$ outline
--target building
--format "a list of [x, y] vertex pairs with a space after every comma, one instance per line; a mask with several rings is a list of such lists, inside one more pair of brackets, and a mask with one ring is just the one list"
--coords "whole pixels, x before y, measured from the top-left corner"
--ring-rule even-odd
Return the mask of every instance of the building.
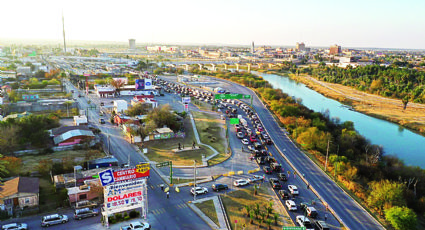
[[55, 145], [62, 146], [79, 144], [84, 141], [94, 139], [95, 136], [91, 130], [82, 130], [74, 129], [76, 130], [71, 130], [59, 135], [54, 137], [53, 140]]
[[135, 39], [129, 39], [129, 49], [134, 49], [132, 50], [136, 49], [136, 46]]
[[305, 51], [305, 44], [303, 42], [299, 43], [297, 41], [296, 46], [296, 50], [299, 51]]
[[251, 53], [254, 53], [255, 51], [254, 41], [252, 41], [251, 48]]
[[72, 203], [89, 200], [92, 200], [98, 198], [100, 194], [95, 188], [100, 186], [99, 181], [98, 179], [93, 179], [91, 180], [86, 180], [84, 181], [84, 185], [73, 187], [67, 188], [68, 193], [69, 202]]
[[115, 93], [116, 93], [116, 89], [115, 88], [111, 86], [106, 86], [96, 85], [94, 86], [95, 92], [98, 96], [103, 98], [108, 97], [114, 97]]
[[88, 121], [86, 116], [84, 115], [80, 115], [78, 116], [74, 116], [74, 124], [75, 126], [84, 125], [88, 125]]
[[113, 107], [113, 108], [116, 114], [117, 113], [121, 113], [127, 110], [128, 108], [127, 101], [123, 100], [114, 100]]
[[14, 211], [17, 209], [22, 210], [25, 208], [31, 208], [38, 207], [39, 203], [39, 179], [30, 177], [17, 177], [8, 181], [7, 181], [0, 185], [0, 203], [8, 213], [9, 215], [13, 215]]
[[339, 46], [335, 44], [335, 45], [330, 46], [329, 54], [332, 55], [337, 55], [341, 53], [342, 52], [341, 50], [341, 46]]

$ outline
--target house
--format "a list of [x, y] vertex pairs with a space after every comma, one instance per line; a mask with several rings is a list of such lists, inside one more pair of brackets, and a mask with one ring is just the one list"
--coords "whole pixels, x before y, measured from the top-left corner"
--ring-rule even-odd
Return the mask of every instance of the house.
[[81, 126], [63, 126], [49, 130], [50, 134], [50, 136], [55, 137], [62, 134], [72, 130], [85, 130], [89, 131], [91, 130], [88, 126], [84, 125], [79, 125]]
[[78, 144], [86, 140], [89, 140], [94, 139], [94, 135], [92, 131], [88, 130], [70, 130], [53, 138], [54, 144], [60, 146]]
[[9, 214], [12, 215], [17, 208], [21, 210], [25, 208], [38, 207], [39, 203], [39, 179], [30, 177], [17, 177], [3, 183], [0, 187], [0, 203]]
[[99, 181], [100, 183], [99, 179], [90, 179], [92, 180], [88, 180], [84, 181], [84, 185], [68, 188], [67, 187], [68, 192], [68, 196], [70, 203], [74, 203], [76, 202], [88, 200], [92, 200], [98, 198], [100, 194], [95, 188], [100, 186]]
[[84, 125], [88, 125], [88, 121], [86, 116], [84, 115], [80, 115], [78, 116], [74, 116], [74, 124], [75, 126]]
[[118, 114], [114, 116], [114, 123], [118, 125], [121, 125], [125, 123], [129, 122], [137, 124], [139, 124], [139, 120], [122, 114]]
[[94, 85], [95, 92], [98, 96], [103, 98], [108, 97], [114, 97], [116, 91], [114, 87], [110, 86]]

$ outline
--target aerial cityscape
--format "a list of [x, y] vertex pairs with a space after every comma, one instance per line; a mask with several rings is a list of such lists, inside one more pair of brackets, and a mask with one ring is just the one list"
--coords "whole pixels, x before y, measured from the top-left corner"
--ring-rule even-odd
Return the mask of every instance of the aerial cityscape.
[[112, 4], [101, 1], [56, 1], [42, 0], [7, 2], [0, 18], [0, 229], [107, 229], [120, 230], [143, 229], [225, 229], [314, 230], [337, 229], [366, 230], [383, 229], [406, 230], [425, 229], [425, 46], [424, 15], [425, 1], [359, 1], [354, 4], [337, 1], [224, 1], [204, 2], [188, 0], [151, 2], [126, 0]]

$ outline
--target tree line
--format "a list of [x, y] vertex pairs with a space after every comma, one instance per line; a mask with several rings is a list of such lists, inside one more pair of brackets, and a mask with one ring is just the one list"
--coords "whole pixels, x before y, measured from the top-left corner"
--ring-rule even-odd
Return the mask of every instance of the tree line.
[[[253, 88], [266, 103], [270, 110], [274, 112], [295, 141], [316, 158], [324, 167], [326, 160], [326, 153], [329, 149], [329, 161], [327, 167], [327, 171], [345, 186], [349, 190], [363, 201], [363, 203], [376, 212], [396, 229], [416, 229], [417, 214], [423, 216], [425, 212], [425, 171], [419, 167], [407, 166], [399, 159], [393, 156], [386, 156], [383, 147], [371, 144], [367, 139], [356, 132], [353, 123], [349, 121], [341, 123], [338, 118], [330, 118], [328, 111], [321, 113], [315, 112], [302, 105], [302, 101], [295, 99], [278, 89], [273, 89], [271, 85], [260, 77], [249, 73], [229, 72], [212, 72], [202, 71], [202, 74], [223, 78]], [[294, 66], [288, 65], [288, 70]]]

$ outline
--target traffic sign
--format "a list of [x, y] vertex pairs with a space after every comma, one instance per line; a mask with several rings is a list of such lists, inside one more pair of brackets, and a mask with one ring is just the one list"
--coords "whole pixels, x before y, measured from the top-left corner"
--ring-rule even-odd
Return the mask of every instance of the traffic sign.
[[105, 186], [111, 184], [115, 182], [113, 174], [112, 169], [107, 169], [107, 170], [100, 172], [99, 173], [99, 177], [101, 181], [102, 186]]
[[251, 95], [237, 94], [216, 94], [215, 97], [215, 99], [250, 99], [251, 97]]
[[156, 166], [157, 168], [169, 166], [170, 165], [170, 161], [165, 161], [167, 162], [163, 162], [156, 164]]

